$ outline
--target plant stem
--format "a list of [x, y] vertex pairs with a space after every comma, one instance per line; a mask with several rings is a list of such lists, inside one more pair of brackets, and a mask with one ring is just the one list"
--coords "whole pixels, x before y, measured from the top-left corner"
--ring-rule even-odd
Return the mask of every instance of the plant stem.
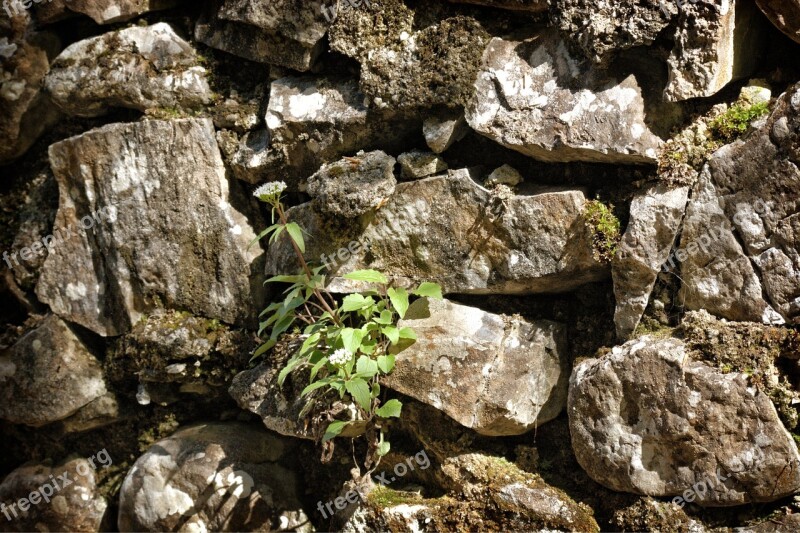
[[[335, 324], [341, 326], [342, 324], [341, 320], [336, 311], [330, 307], [326, 300], [317, 288], [314, 288], [314, 293], [318, 300], [322, 305], [323, 309], [330, 314]], [[308, 280], [312, 282], [313, 276], [309, 267], [299, 247], [290, 234], [289, 239], [299, 260]], [[277, 210], [281, 223], [285, 226], [289, 224], [281, 203], [277, 202], [275, 206]]]

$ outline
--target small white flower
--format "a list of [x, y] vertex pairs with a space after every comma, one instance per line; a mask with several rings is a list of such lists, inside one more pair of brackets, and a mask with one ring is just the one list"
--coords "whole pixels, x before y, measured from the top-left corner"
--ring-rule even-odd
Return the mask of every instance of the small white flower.
[[346, 363], [351, 359], [352, 355], [347, 349], [342, 348], [335, 351], [329, 358], [329, 363], [336, 365], [342, 365]]
[[265, 202], [273, 202], [279, 199], [280, 196], [287, 187], [286, 183], [282, 181], [278, 181], [276, 182], [271, 182], [261, 185], [254, 191], [253, 195], [261, 200]]

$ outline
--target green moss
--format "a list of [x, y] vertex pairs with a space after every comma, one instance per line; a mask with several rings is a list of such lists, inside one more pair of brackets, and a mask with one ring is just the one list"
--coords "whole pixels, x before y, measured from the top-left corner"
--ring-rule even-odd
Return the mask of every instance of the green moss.
[[595, 258], [600, 261], [604, 261], [608, 262], [612, 259], [616, 252], [621, 238], [621, 225], [620, 221], [613, 213], [613, 205], [606, 205], [599, 201], [595, 200], [588, 201], [583, 215], [587, 226], [593, 232], [593, 245]]
[[765, 115], [769, 112], [769, 108], [768, 104], [763, 102], [754, 104], [750, 104], [743, 102], [737, 102], [731, 106], [728, 110], [717, 117], [710, 123], [710, 129], [715, 139], [727, 143], [731, 142], [745, 133], [752, 121]]
[[415, 503], [419, 503], [424, 500], [418, 493], [412, 492], [399, 491], [383, 486], [379, 486], [372, 491], [368, 496], [368, 502], [379, 508], [386, 508], [404, 504]]

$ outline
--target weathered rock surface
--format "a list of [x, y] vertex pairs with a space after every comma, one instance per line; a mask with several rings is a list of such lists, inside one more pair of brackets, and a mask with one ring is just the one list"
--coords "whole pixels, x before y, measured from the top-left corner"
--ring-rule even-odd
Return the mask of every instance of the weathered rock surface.
[[672, 188], [662, 184], [655, 184], [647, 187], [636, 195], [631, 203], [629, 222], [612, 263], [612, 275], [616, 300], [615, 321], [617, 335], [620, 339], [627, 340], [636, 328], [646, 308], [658, 274], [662, 266], [667, 260], [678, 233], [688, 199], [689, 187]]
[[105, 395], [107, 391], [100, 363], [61, 319], [51, 315], [43, 321], [39, 327], [24, 336], [4, 354], [0, 355], [0, 418], [16, 423], [39, 426], [67, 418], [92, 401]]
[[800, 1], [796, 0], [756, 0], [756, 4], [772, 23], [785, 34], [796, 42], [800, 43]]
[[[287, 216], [299, 223], [310, 234], [306, 240], [306, 258], [317, 262], [323, 253], [330, 257], [340, 248], [354, 240], [369, 241], [370, 245], [340, 261], [329, 274], [330, 289], [337, 292], [351, 292], [362, 286], [337, 276], [362, 268], [376, 268], [401, 284], [423, 281], [434, 281], [441, 284], [446, 292], [463, 293], [497, 293], [518, 294], [567, 291], [586, 283], [608, 277], [608, 268], [593, 258], [591, 237], [582, 218], [586, 199], [580, 190], [545, 192], [531, 196], [514, 196], [505, 203], [477, 184], [465, 169], [445, 175], [397, 184], [396, 193], [372, 216], [362, 218], [345, 228], [332, 228], [332, 218], [320, 214], [310, 202], [290, 209]], [[296, 259], [289, 243], [282, 239], [270, 248], [267, 261], [267, 274], [296, 273]]]
[[[92, 533], [100, 531], [107, 508], [107, 501], [100, 493], [96, 484], [95, 468], [84, 458], [67, 461], [54, 467], [37, 464], [20, 467], [9, 474], [0, 485], [0, 501], [5, 503], [3, 510], [9, 521], [4, 518], [0, 528], [4, 531], [64, 531]], [[21, 498], [29, 499], [35, 491], [40, 497], [33, 497], [38, 503], [25, 505], [26, 510], [22, 512], [18, 503]], [[60, 487], [57, 491], [54, 484]]]
[[470, 130], [466, 122], [463, 112], [450, 112], [440, 116], [436, 115], [426, 118], [423, 123], [423, 133], [427, 144], [432, 151], [438, 154], [442, 153], [455, 143], [468, 134]]
[[161, 307], [185, 310], [232, 324], [247, 323], [259, 297], [258, 275], [253, 264], [263, 252], [247, 245], [256, 237], [249, 223], [231, 203], [238, 202], [236, 191], [230, 189], [209, 118], [107, 125], [50, 146], [50, 162], [60, 188], [60, 207], [55, 221], [60, 235], [44, 264], [36, 294], [59, 315], [106, 337], [124, 333], [146, 313]]
[[415, 150], [401, 154], [398, 158], [398, 162], [401, 168], [401, 178], [407, 180], [418, 179], [442, 173], [448, 169], [448, 165], [443, 159], [432, 153]]
[[547, 0], [449, 0], [454, 3], [465, 3], [482, 5], [517, 11], [525, 11], [535, 13], [547, 11], [548, 4]]
[[46, 129], [52, 126], [59, 119], [59, 113], [41, 89], [41, 83], [50, 68], [48, 55], [57, 52], [53, 35], [45, 33], [34, 33], [28, 25], [30, 17], [25, 13], [19, 16], [0, 22], [0, 164], [5, 164], [22, 155]]
[[750, 75], [758, 68], [763, 44], [761, 22], [755, 5], [750, 0], [735, 0], [719, 2], [712, 0], [698, 0], [694, 2], [684, 2], [680, 9], [679, 23], [673, 38], [675, 44], [667, 61], [669, 69], [669, 82], [664, 92], [665, 97], [671, 102], [713, 95], [732, 81]]
[[674, 496], [694, 492], [694, 502], [702, 506], [725, 506], [777, 500], [800, 489], [800, 457], [793, 439], [782, 425], [770, 400], [764, 393], [749, 384], [745, 374], [722, 372], [704, 364], [690, 360], [683, 342], [676, 339], [657, 339], [647, 336], [626, 343], [602, 358], [583, 361], [574, 369], [570, 382], [568, 410], [573, 449], [580, 464], [594, 480], [614, 490], [653, 496]]
[[247, 365], [254, 342], [246, 332], [231, 329], [215, 320], [203, 319], [184, 312], [157, 310], [135, 324], [130, 332], [116, 340], [106, 357], [106, 365], [111, 381], [123, 381], [133, 375], [138, 376], [140, 383], [147, 387], [149, 383], [170, 384], [175, 393], [199, 394], [205, 396], [222, 395], [235, 374]]
[[318, 211], [334, 217], [355, 218], [377, 207], [382, 201], [393, 194], [397, 183], [394, 173], [395, 159], [381, 150], [367, 153], [359, 152], [355, 157], [342, 160], [326, 165], [308, 179], [307, 189], [309, 194], [314, 200], [314, 206]]
[[665, 0], [661, 2], [636, 2], [627, 0], [599, 3], [586, 0], [551, 0], [551, 19], [564, 37], [572, 42], [588, 58], [596, 64], [607, 64], [616, 53], [633, 47], [651, 44], [678, 13], [678, 5], [671, 0]]
[[42, 2], [37, 5], [36, 16], [37, 20], [43, 23], [57, 22], [74, 14], [83, 14], [88, 16], [98, 24], [108, 24], [132, 19], [144, 13], [170, 8], [179, 4], [182, 0], [50, 0], [46, 2]]
[[328, 29], [322, 7], [327, 3], [320, 0], [277, 0], [265, 4], [243, 0], [225, 0], [212, 3], [206, 15], [195, 25], [195, 39], [209, 46], [254, 61], [278, 65], [300, 71], [308, 71], [323, 48], [322, 39]]
[[[482, 434], [495, 436], [521, 434], [556, 417], [565, 406], [568, 375], [566, 332], [563, 325], [548, 321], [529, 322], [518, 318], [508, 318], [447, 301], [421, 299], [414, 302], [399, 325], [413, 328], [419, 337], [418, 341], [397, 355], [395, 371], [386, 378], [387, 386], [443, 411], [460, 423]], [[482, 376], [479, 384], [475, 383], [477, 376]]]
[[206, 70], [199, 65], [196, 53], [188, 43], [176, 35], [168, 24], [159, 23], [146, 27], [135, 26], [78, 42], [68, 47], [58, 56], [45, 80], [45, 87], [55, 103], [67, 114], [90, 117], [105, 114], [109, 107], [124, 107], [143, 111], [153, 108], [186, 109], [198, 108], [211, 102], [213, 95], [206, 79]]
[[419, 121], [415, 119], [405, 119], [393, 111], [368, 110], [364, 104], [364, 95], [359, 92], [356, 81], [341, 79], [285, 77], [272, 82], [266, 119], [270, 140], [267, 170], [293, 185], [305, 188], [304, 179], [318, 170], [321, 165], [345, 155], [352, 155], [361, 150], [369, 150], [379, 145], [386, 151], [391, 151], [401, 140], [419, 130]]
[[266, 128], [246, 133], [239, 139], [234, 133], [224, 130], [217, 133], [217, 141], [228, 165], [236, 178], [255, 185], [265, 180], [268, 163], [268, 152], [270, 137]]
[[716, 315], [733, 320], [778, 323], [795, 320], [800, 314], [800, 254], [796, 227], [800, 208], [800, 172], [797, 167], [800, 120], [800, 87], [795, 86], [779, 99], [772, 113], [757, 131], [718, 150], [710, 159], [694, 189], [687, 213], [681, 240], [681, 252], [676, 252], [676, 258], [681, 262], [682, 296], [688, 309], [705, 309]]
[[289, 443], [263, 430], [236, 423], [215, 423], [197, 425], [180, 430], [168, 438], [158, 442], [139, 458], [129, 472], [121, 487], [118, 526], [120, 531], [163, 531], [183, 529], [190, 531], [270, 531], [282, 528], [303, 531], [311, 530], [298, 498], [300, 494], [299, 481], [294, 473], [278, 463], [282, 458], [285, 462], [291, 451]]
[[[376, 108], [386, 108], [416, 110], [437, 106], [456, 108], [466, 103], [473, 91], [473, 84], [483, 50], [488, 36], [479, 23], [470, 17], [458, 16], [443, 19], [420, 29], [415, 28], [415, 13], [400, 0], [382, 0], [356, 9], [342, 10], [329, 31], [330, 47], [361, 62], [360, 87]], [[375, 23], [377, 17], [382, 23]]]
[[582, 67], [577, 59], [571, 56], [566, 45], [554, 30], [545, 30], [520, 41], [493, 38], [485, 51], [475, 87], [475, 96], [466, 109], [466, 121], [477, 132], [505, 146], [537, 159], [548, 162], [585, 161], [616, 163], [653, 163], [662, 142], [651, 130], [646, 115], [641, 86], [635, 75], [629, 73], [617, 79], [597, 67]]

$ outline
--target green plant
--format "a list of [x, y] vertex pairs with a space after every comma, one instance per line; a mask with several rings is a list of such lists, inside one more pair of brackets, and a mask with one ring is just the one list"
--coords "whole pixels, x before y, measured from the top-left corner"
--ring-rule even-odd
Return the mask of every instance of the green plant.
[[595, 258], [599, 261], [610, 261], [616, 253], [621, 237], [621, 225], [619, 220], [613, 213], [613, 205], [607, 206], [601, 202], [596, 200], [592, 200], [587, 202], [584, 214], [584, 218], [587, 225], [593, 233], [593, 245]]
[[716, 117], [710, 124], [710, 129], [715, 139], [727, 143], [731, 142], [745, 133], [752, 121], [765, 115], [769, 112], [769, 108], [768, 103], [764, 102], [753, 104], [741, 101], [735, 103], [725, 112]]
[[[395, 354], [415, 342], [417, 334], [409, 327], [398, 327], [397, 321], [405, 317], [411, 295], [442, 299], [441, 287], [437, 284], [426, 282], [411, 290], [390, 287], [386, 276], [376, 270], [360, 270], [344, 275], [346, 279], [370, 283], [375, 289], [345, 296], [339, 303], [326, 289], [325, 266], [313, 268], [304, 259], [305, 245], [302, 228], [295, 222], [288, 221], [280, 196], [287, 186], [281, 182], [273, 182], [258, 188], [253, 194], [272, 207], [272, 225], [263, 231], [253, 242], [269, 236], [269, 243], [274, 243], [284, 234], [288, 235], [300, 265], [300, 271], [294, 275], [281, 275], [270, 278], [267, 282], [289, 283], [284, 300], [270, 304], [262, 313], [259, 335], [269, 330], [269, 339], [255, 352], [254, 357], [258, 357], [274, 346], [283, 335], [298, 322], [304, 323], [302, 344], [279, 374], [278, 382], [281, 387], [289, 374], [301, 368], [310, 369], [310, 384], [300, 393], [304, 398], [319, 390], [323, 395], [333, 391], [341, 400], [349, 395], [357, 408], [358, 420], [335, 420], [328, 425], [321, 441], [327, 442], [339, 435], [350, 425], [361, 425], [365, 433], [374, 437], [369, 447], [380, 457], [389, 452], [390, 444], [386, 439], [387, 419], [400, 416], [402, 405], [398, 399], [381, 402], [380, 378], [392, 372], [395, 362]], [[368, 456], [367, 467], [373, 462]]]

